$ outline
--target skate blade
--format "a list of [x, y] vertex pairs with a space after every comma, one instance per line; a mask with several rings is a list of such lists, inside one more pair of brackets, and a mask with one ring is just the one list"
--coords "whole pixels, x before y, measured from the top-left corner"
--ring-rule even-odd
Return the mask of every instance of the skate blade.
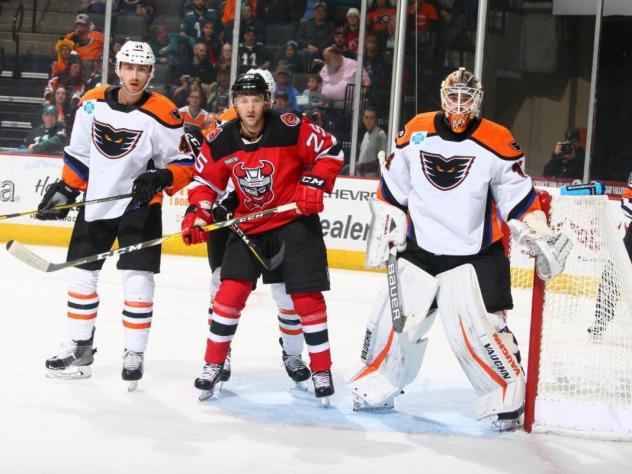
[[204, 401], [210, 399], [214, 394], [214, 390], [200, 390], [199, 399], [199, 401]]
[[217, 391], [218, 393], [222, 391], [224, 383], [224, 381], [220, 381], [217, 385]]
[[131, 392], [136, 391], [136, 390], [138, 386], [138, 381], [130, 381], [127, 388], [128, 392]]
[[328, 408], [330, 405], [330, 401], [329, 397], [321, 397], [323, 398], [319, 398], [320, 403], [323, 408]]
[[303, 382], [295, 382], [295, 386], [294, 387], [296, 390], [308, 392], [308, 387], [306, 382], [302, 381]]
[[495, 431], [502, 432], [508, 432], [517, 430], [522, 424], [519, 419], [515, 419], [511, 420], [496, 420], [492, 421], [492, 426]]
[[67, 380], [88, 378], [92, 375], [90, 366], [73, 366], [62, 370], [47, 369], [46, 376], [49, 378], [63, 379]]

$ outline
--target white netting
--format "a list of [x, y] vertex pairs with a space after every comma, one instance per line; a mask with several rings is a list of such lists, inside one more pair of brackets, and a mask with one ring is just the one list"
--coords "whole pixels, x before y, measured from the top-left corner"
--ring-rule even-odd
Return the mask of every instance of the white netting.
[[[575, 244], [561, 276], [545, 284], [538, 392], [535, 411], [534, 430], [564, 432], [578, 435], [613, 438], [632, 438], [632, 266], [622, 241], [622, 231], [616, 227], [619, 220], [615, 208], [606, 196], [578, 197], [563, 196], [552, 199], [551, 225], [554, 230], [564, 232]], [[512, 248], [512, 287], [516, 302], [513, 321], [524, 325], [524, 317], [531, 313], [530, 296], [533, 277], [533, 266], [520, 249]]]

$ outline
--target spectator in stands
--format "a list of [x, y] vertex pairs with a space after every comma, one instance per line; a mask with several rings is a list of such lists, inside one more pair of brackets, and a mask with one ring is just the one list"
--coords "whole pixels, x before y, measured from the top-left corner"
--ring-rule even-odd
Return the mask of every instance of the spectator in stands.
[[239, 44], [238, 56], [239, 72], [243, 73], [252, 68], [270, 69], [271, 64], [271, 59], [269, 56], [267, 51], [262, 43], [256, 41], [256, 31], [254, 26], [248, 26], [243, 33], [244, 42]]
[[396, 17], [396, 9], [391, 4], [389, 0], [374, 0], [372, 5], [367, 14], [367, 19], [370, 31], [375, 35], [382, 44], [385, 43], [388, 35], [388, 24], [390, 19]]
[[365, 38], [364, 66], [371, 80], [373, 87], [379, 87], [386, 88], [388, 85], [385, 80], [385, 76], [384, 72], [385, 66], [385, 62], [383, 54], [379, 50], [378, 41], [375, 35], [369, 34]]
[[202, 36], [198, 41], [202, 42], [207, 46], [208, 58], [212, 65], [217, 65], [219, 58], [221, 46], [221, 42], [219, 37], [216, 33], [216, 28], [214, 22], [209, 20], [210, 21], [205, 21], [202, 25]]
[[54, 105], [56, 109], [57, 121], [65, 126], [66, 130], [72, 130], [72, 125], [74, 118], [74, 111], [71, 106], [67, 91], [64, 87], [58, 86], [54, 93], [54, 101], [52, 105]]
[[120, 14], [131, 14], [141, 16], [145, 18], [145, 26], [148, 26], [152, 22], [156, 12], [156, 8], [154, 0], [119, 0], [119, 3], [113, 11], [113, 13]]
[[356, 59], [358, 55], [354, 53], [345, 49], [346, 42], [345, 39], [345, 32], [343, 26], [337, 26], [334, 35], [334, 41], [333, 45], [337, 47], [342, 51], [343, 56], [352, 59]]
[[386, 151], [387, 139], [387, 135], [379, 126], [377, 120], [378, 113], [376, 108], [369, 106], [365, 109], [363, 116], [363, 124], [366, 130], [360, 145], [359, 157], [356, 163], [356, 175], [368, 177], [379, 177], [379, 166], [378, 153], [381, 151]]
[[300, 24], [296, 37], [300, 48], [304, 49], [310, 54], [311, 58], [320, 56], [325, 47], [332, 44], [333, 40], [333, 35], [335, 30], [334, 26], [327, 18], [327, 4], [324, 2], [316, 2], [314, 9], [314, 15], [313, 19], [308, 20]]
[[291, 73], [301, 73], [305, 71], [305, 67], [303, 62], [298, 55], [298, 43], [292, 40], [291, 40], [286, 43], [284, 54], [278, 61], [277, 65], [284, 64], [288, 68]]
[[303, 96], [307, 96], [307, 104], [302, 108], [308, 112], [316, 108], [332, 107], [332, 101], [323, 95], [321, 91], [323, 81], [321, 75], [314, 73], [310, 73], [308, 77], [307, 88], [303, 92]]
[[221, 65], [217, 71], [217, 81], [210, 86], [209, 90], [207, 108], [208, 111], [221, 114], [220, 105], [225, 98], [226, 106], [228, 105], [228, 99], [230, 91], [230, 65]]
[[390, 63], [392, 63], [392, 58], [394, 51], [396, 40], [396, 17], [391, 17], [388, 23], [387, 28], [387, 34], [385, 40], [381, 41], [377, 36], [380, 47], [384, 52], [385, 59]]
[[74, 30], [66, 35], [65, 38], [70, 39], [74, 44], [74, 48], [82, 61], [95, 61], [103, 55], [104, 38], [102, 33], [94, 30], [94, 25], [92, 24], [88, 15], [84, 13], [80, 13], [76, 17]]
[[55, 45], [56, 56], [57, 60], [52, 63], [51, 68], [49, 75], [49, 78], [60, 75], [67, 67], [67, 62], [70, 55], [73, 51], [74, 47], [74, 42], [67, 38], [62, 37], [57, 41]]
[[315, 16], [315, 5], [321, 2], [318, 0], [308, 0], [305, 2], [305, 6], [303, 15], [300, 21], [304, 22], [312, 20]]
[[[343, 57], [341, 50], [334, 45], [325, 49], [323, 53], [324, 65], [320, 72], [323, 81], [322, 88], [322, 92], [328, 99], [332, 100], [335, 108], [343, 108], [346, 89], [348, 84], [354, 84], [357, 64], [355, 60]], [[362, 81], [363, 86], [369, 87], [371, 82], [366, 70], [363, 70]]]
[[25, 140], [24, 144], [28, 149], [29, 152], [33, 153], [52, 154], [61, 153], [68, 142], [68, 138], [64, 124], [58, 122], [56, 107], [53, 105], [45, 105], [42, 110], [42, 125], [33, 130]]
[[292, 85], [290, 79], [290, 71], [288, 67], [283, 64], [279, 64], [275, 71], [276, 93], [282, 92], [286, 94], [288, 98], [289, 107], [292, 109], [297, 109], [297, 103], [296, 99], [298, 92]]
[[82, 62], [77, 55], [70, 55], [68, 59], [68, 67], [63, 73], [50, 79], [44, 91], [44, 99], [51, 103], [54, 101], [54, 92], [59, 86], [66, 88], [72, 100], [81, 97], [85, 91], [85, 83], [83, 75], [83, 66]]
[[106, 0], [84, 0], [81, 8], [80, 9], [81, 12], [90, 13], [101, 14], [105, 13]]
[[306, 4], [305, 0], [258, 0], [256, 6], [256, 16], [266, 25], [297, 22], [301, 19], [305, 10]]
[[436, 67], [442, 66], [447, 52], [450, 49], [462, 51], [469, 51], [473, 52], [474, 48], [467, 34], [467, 28], [469, 23], [469, 19], [467, 15], [466, 2], [455, 2], [455, 0], [439, 0], [438, 15], [439, 15], [438, 38], [437, 47], [435, 55], [436, 59]]
[[216, 67], [218, 68], [221, 66], [226, 66], [226, 65], [230, 68], [232, 61], [232, 45], [226, 42], [221, 46], [220, 53]]
[[152, 49], [158, 63], [170, 65], [171, 71], [171, 78], [176, 81], [184, 72], [188, 70], [194, 43], [193, 39], [187, 36], [183, 36], [175, 33], [168, 33], [166, 27], [158, 23], [154, 23], [148, 30], [149, 39], [148, 43]]
[[[223, 14], [221, 20], [223, 25], [226, 26], [233, 23], [235, 15], [235, 1], [227, 1], [224, 3], [224, 7]], [[253, 11], [256, 11], [256, 0], [242, 0], [242, 5], [248, 5], [252, 7]]]
[[294, 110], [289, 104], [289, 98], [287, 93], [283, 91], [276, 91], [274, 98], [274, 102], [272, 106], [272, 110], [273, 110], [280, 114], [290, 112]]
[[203, 87], [209, 87], [212, 83], [216, 81], [216, 71], [214, 66], [208, 61], [208, 53], [206, 44], [199, 40], [194, 47], [194, 55], [190, 67], [187, 72], [190, 76], [199, 78]]
[[93, 67], [88, 77], [85, 82], [85, 90], [87, 91], [91, 89], [96, 87], [102, 83], [102, 58], [98, 58]]
[[344, 38], [343, 51], [347, 51], [352, 53], [357, 56], [359, 37], [360, 11], [356, 8], [349, 8], [346, 15], [346, 20], [343, 31], [344, 31]]
[[172, 100], [177, 107], [184, 107], [187, 103], [188, 98], [192, 90], [198, 90], [202, 91], [201, 84], [199, 78], [190, 76], [186, 74], [181, 76], [180, 81], [180, 86], [175, 89], [172, 94], [171, 97]]
[[[249, 29], [253, 29], [255, 33], [255, 38], [256, 42], [264, 44], [265, 42], [265, 25], [255, 17], [253, 7], [247, 3], [242, 6], [240, 22], [240, 43], [245, 41], [244, 35]], [[234, 25], [232, 22], [226, 26], [224, 40], [232, 43], [232, 37]]]
[[582, 179], [583, 174], [585, 151], [579, 144], [580, 138], [579, 130], [575, 128], [568, 128], [565, 133], [565, 140], [557, 142], [549, 162], [547, 162], [544, 168], [543, 173], [545, 177]]
[[[419, 33], [431, 31], [433, 23], [438, 21], [439, 17], [438, 16], [437, 10], [431, 2], [427, 0], [408, 0], [407, 14], [409, 15], [408, 22], [411, 29], [415, 29]], [[417, 6], [417, 10], [415, 12], [415, 6]]]
[[187, 106], [180, 108], [179, 110], [185, 124], [191, 124], [197, 126], [202, 130], [209, 126], [209, 113], [200, 106], [204, 103], [204, 97], [201, 89], [193, 88], [189, 91], [187, 99]]
[[206, 0], [193, 0], [193, 8], [185, 13], [180, 24], [180, 34], [188, 36], [196, 40], [203, 37], [203, 33], [202, 28], [205, 23], [210, 22], [214, 25], [214, 31], [218, 32], [218, 33], [222, 31], [222, 27], [218, 12], [217, 11], [206, 6]]

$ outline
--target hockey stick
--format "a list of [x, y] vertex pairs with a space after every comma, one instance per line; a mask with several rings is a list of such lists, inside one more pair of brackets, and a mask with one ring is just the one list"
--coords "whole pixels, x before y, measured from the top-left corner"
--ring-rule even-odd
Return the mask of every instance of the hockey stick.
[[249, 249], [253, 255], [266, 270], [270, 271], [279, 266], [283, 259], [285, 248], [285, 243], [282, 243], [281, 248], [277, 253], [269, 259], [266, 259], [257, 249], [255, 245], [243, 231], [235, 224], [228, 227], [235, 232]]
[[[131, 193], [127, 194], [123, 194], [104, 198], [100, 198], [86, 201], [78, 202], [56, 206], [45, 210], [45, 212], [62, 210], [85, 206], [85, 205], [103, 203], [116, 200], [132, 197]], [[8, 219], [16, 217], [31, 215], [36, 214], [41, 211], [37, 209], [33, 210], [16, 213], [0, 215], [0, 220]]]
[[389, 298], [391, 313], [393, 328], [396, 333], [402, 333], [406, 321], [406, 317], [403, 312], [403, 301], [401, 297], [399, 280], [397, 266], [396, 253], [396, 249], [393, 247], [389, 253], [387, 264], [388, 294]]
[[[123, 254], [161, 244], [166, 241], [172, 238], [181, 236], [181, 232], [170, 234], [154, 239], [125, 247], [123, 247], [98, 254], [70, 261], [71, 262], [52, 263], [37, 255], [25, 246], [14, 240], [10, 240], [6, 245], [7, 251], [16, 258], [36, 269], [43, 272], [52, 272], [70, 267], [84, 264]], [[296, 203], [292, 202], [284, 205], [220, 222], [207, 225], [201, 229], [208, 232], [227, 227], [236, 224], [248, 222], [264, 217], [287, 211], [296, 209]]]

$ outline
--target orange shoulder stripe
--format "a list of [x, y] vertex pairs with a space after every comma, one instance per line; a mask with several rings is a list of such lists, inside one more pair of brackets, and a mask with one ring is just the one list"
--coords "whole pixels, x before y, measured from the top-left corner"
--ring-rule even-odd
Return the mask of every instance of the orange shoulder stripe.
[[92, 100], [104, 100], [106, 91], [109, 85], [102, 85], [89, 90], [83, 95], [80, 101], [79, 106], [83, 104], [85, 101]]
[[434, 125], [434, 122], [437, 112], [430, 112], [419, 114], [412, 118], [405, 126], [403, 135], [396, 137], [396, 146], [400, 147], [406, 145], [410, 140], [413, 133], [421, 131], [425, 131], [429, 134], [436, 132]]
[[471, 137], [476, 141], [500, 157], [507, 159], [518, 159], [524, 156], [522, 150], [509, 130], [501, 125], [495, 123], [486, 119], [482, 119], [480, 125], [474, 132]]
[[171, 100], [164, 96], [155, 92], [152, 92], [150, 98], [142, 105], [142, 109], [158, 119], [161, 122], [168, 127], [177, 127], [182, 126], [182, 118], [175, 105]]

